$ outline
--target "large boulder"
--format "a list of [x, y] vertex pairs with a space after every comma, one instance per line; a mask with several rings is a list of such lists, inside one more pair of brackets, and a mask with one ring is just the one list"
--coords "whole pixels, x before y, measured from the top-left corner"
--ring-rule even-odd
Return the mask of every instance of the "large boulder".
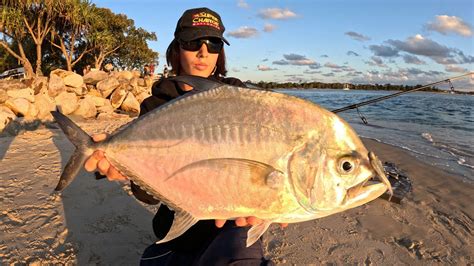
[[107, 104], [107, 102], [111, 103], [110, 102], [109, 100], [101, 97], [89, 94], [87, 94], [84, 98], [90, 99], [94, 104], [97, 107], [103, 106]]
[[48, 77], [42, 76], [38, 76], [40, 77], [35, 77], [35, 78], [31, 80], [31, 82], [29, 86], [30, 87], [34, 90], [34, 94], [36, 95], [42, 93], [44, 93], [43, 94], [48, 92]]
[[154, 82], [153, 78], [149, 76], [148, 76], [144, 78], [145, 84], [144, 88], [145, 87], [151, 89], [152, 86]]
[[110, 114], [114, 113], [114, 109], [111, 104], [110, 101], [111, 100], [106, 99], [105, 105], [98, 107], [97, 106], [97, 110], [100, 116], [100, 114]]
[[97, 96], [98, 97], [102, 97], [102, 95], [95, 87], [90, 89], [89, 88], [87, 95]]
[[17, 118], [13, 111], [9, 108], [5, 106], [1, 105], [0, 106], [0, 133], [4, 130], [6, 126]]
[[125, 99], [128, 93], [126, 90], [122, 88], [118, 88], [112, 93], [110, 99], [112, 107], [115, 109], [119, 108], [122, 104]]
[[78, 107], [72, 114], [81, 116], [85, 118], [92, 118], [96, 116], [97, 112], [97, 110], [94, 102], [91, 98], [87, 97], [83, 99], [80, 99], [79, 101], [79, 105]]
[[142, 92], [137, 95], [136, 94], [136, 98], [140, 104], [147, 98], [151, 96], [151, 94], [145, 91]]
[[84, 75], [83, 79], [86, 84], [95, 85], [99, 82], [103, 80], [108, 78], [108, 73], [107, 73], [103, 71], [95, 70], [96, 71], [91, 71]]
[[87, 94], [88, 90], [87, 86], [84, 83], [82, 86], [78, 87], [70, 87], [66, 86], [66, 91], [75, 93], [78, 96], [82, 96], [86, 94]]
[[11, 98], [23, 98], [29, 100], [30, 102], [34, 102], [35, 101], [34, 94], [34, 90], [30, 88], [26, 88], [22, 89], [16, 90], [11, 90], [7, 91], [7, 95]]
[[5, 107], [6, 106], [16, 114], [14, 115], [21, 116], [27, 116], [29, 113], [30, 107], [32, 104], [31, 102], [24, 98], [10, 98], [12, 99], [8, 99], [5, 103]]
[[114, 77], [110, 77], [101, 81], [96, 85], [97, 91], [99, 91], [102, 96], [102, 97], [107, 98], [116, 88], [120, 86], [120, 85], [119, 81], [115, 78]]
[[25, 85], [25, 83], [18, 79], [13, 79], [11, 80], [0, 80], [0, 90], [2, 89], [6, 91], [11, 90], [16, 90], [21, 89], [27, 87], [27, 85]]
[[118, 72], [113, 72], [113, 77], [114, 77], [118, 80], [123, 80], [121, 79], [127, 80], [127, 81], [132, 79], [134, 76], [132, 72], [130, 71], [120, 71]]
[[35, 95], [35, 104], [36, 108], [38, 111], [37, 117], [42, 120], [52, 120], [52, 116], [50, 112], [56, 110], [56, 105], [53, 99], [51, 99], [48, 95], [44, 94], [39, 94]]
[[53, 70], [50, 74], [50, 78], [52, 74], [53, 75], [56, 75], [60, 77], [63, 81], [65, 85], [74, 88], [78, 88], [83, 86], [84, 81], [82, 76], [76, 73], [69, 71], [61, 69], [55, 69], [57, 70]]
[[8, 96], [7, 92], [4, 89], [0, 89], [0, 104], [1, 104], [7, 101], [9, 97]]
[[53, 75], [50, 75], [48, 86], [48, 95], [52, 97], [54, 97], [58, 96], [61, 92], [65, 91], [65, 85], [61, 77], [60, 76], [51, 74]]
[[121, 109], [126, 112], [130, 113], [137, 114], [140, 112], [140, 104], [139, 102], [132, 93], [129, 92], [125, 98], [121, 106]]
[[78, 101], [75, 94], [73, 93], [65, 92], [61, 92], [56, 98], [55, 96], [55, 100], [56, 106], [57, 106], [59, 111], [65, 115], [71, 114], [73, 112], [77, 109], [78, 105]]
[[133, 70], [132, 72], [131, 70], [132, 76], [132, 77], [139, 78], [141, 77], [141, 72], [137, 70]]

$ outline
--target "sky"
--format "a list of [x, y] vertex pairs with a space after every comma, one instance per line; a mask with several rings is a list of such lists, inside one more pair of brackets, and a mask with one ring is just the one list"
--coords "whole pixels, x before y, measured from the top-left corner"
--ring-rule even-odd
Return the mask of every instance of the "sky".
[[[156, 33], [158, 40], [149, 43], [150, 48], [160, 53], [160, 63], [156, 70], [161, 72], [166, 61], [165, 56], [166, 49], [172, 40], [177, 20], [187, 8], [207, 7], [219, 13], [226, 29], [224, 35], [231, 45], [225, 47], [227, 62], [228, 75], [242, 80], [284, 82], [341, 82], [369, 84], [402, 84], [407, 85], [426, 84], [474, 71], [474, 0], [324, 0], [262, 1], [240, 0], [198, 1], [184, 0], [180, 1], [142, 0], [91, 0], [96, 6], [109, 8], [115, 13], [122, 13], [135, 21], [135, 25], [148, 31]], [[465, 89], [474, 89], [474, 80], [472, 76], [456, 83]]]

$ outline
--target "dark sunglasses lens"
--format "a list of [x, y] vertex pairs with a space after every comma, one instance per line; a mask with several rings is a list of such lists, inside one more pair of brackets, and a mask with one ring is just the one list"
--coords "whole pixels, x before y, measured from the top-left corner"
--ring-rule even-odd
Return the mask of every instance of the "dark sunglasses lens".
[[223, 44], [224, 43], [220, 40], [210, 40], [205, 43], [207, 43], [208, 51], [211, 53], [218, 53], [222, 50]]
[[184, 42], [180, 42], [180, 45], [182, 49], [189, 51], [198, 51], [200, 49], [201, 45], [202, 44], [198, 41], [190, 41], [186, 42], [182, 41]]
[[198, 39], [200, 40], [196, 40], [185, 42], [180, 42], [181, 48], [188, 51], [192, 51], [194, 52], [199, 50], [202, 46], [202, 44], [206, 44], [209, 53], [219, 53], [221, 50], [223, 46], [223, 42], [220, 40], [216, 40]]

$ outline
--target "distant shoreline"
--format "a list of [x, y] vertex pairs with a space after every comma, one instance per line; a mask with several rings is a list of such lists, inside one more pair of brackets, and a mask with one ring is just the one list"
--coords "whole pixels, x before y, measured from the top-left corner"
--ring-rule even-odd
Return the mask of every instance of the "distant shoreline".
[[[291, 88], [276, 88], [270, 89], [274, 91], [287, 90], [295, 90], [295, 91], [299, 90], [303, 91], [310, 90], [339, 90], [343, 91], [345, 89], [339, 88], [300, 88], [295, 87]], [[356, 91], [393, 91], [393, 92], [397, 91], [401, 91], [402, 90], [392, 89], [351, 89], [349, 90]], [[428, 92], [445, 94], [449, 94], [452, 92], [447, 90], [442, 90], [435, 89], [431, 90], [420, 90], [416, 92]], [[457, 90], [453, 91], [453, 94], [468, 95], [474, 95], [474, 92], [456, 91]]]

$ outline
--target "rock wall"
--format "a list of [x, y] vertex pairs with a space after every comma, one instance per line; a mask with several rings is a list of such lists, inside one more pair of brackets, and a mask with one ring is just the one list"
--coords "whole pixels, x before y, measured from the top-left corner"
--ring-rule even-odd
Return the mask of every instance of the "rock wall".
[[10, 80], [0, 81], [0, 134], [11, 122], [28, 121], [40, 123], [53, 120], [50, 111], [57, 110], [66, 115], [74, 115], [86, 118], [92, 118], [117, 112], [132, 115], [139, 115], [141, 102], [151, 95], [151, 88], [153, 81], [152, 77], [140, 78], [140, 72], [130, 71], [124, 71], [107, 73], [103, 71], [92, 71], [83, 76], [61, 69], [56, 69], [50, 73], [50, 77], [39, 77], [32, 80]]

